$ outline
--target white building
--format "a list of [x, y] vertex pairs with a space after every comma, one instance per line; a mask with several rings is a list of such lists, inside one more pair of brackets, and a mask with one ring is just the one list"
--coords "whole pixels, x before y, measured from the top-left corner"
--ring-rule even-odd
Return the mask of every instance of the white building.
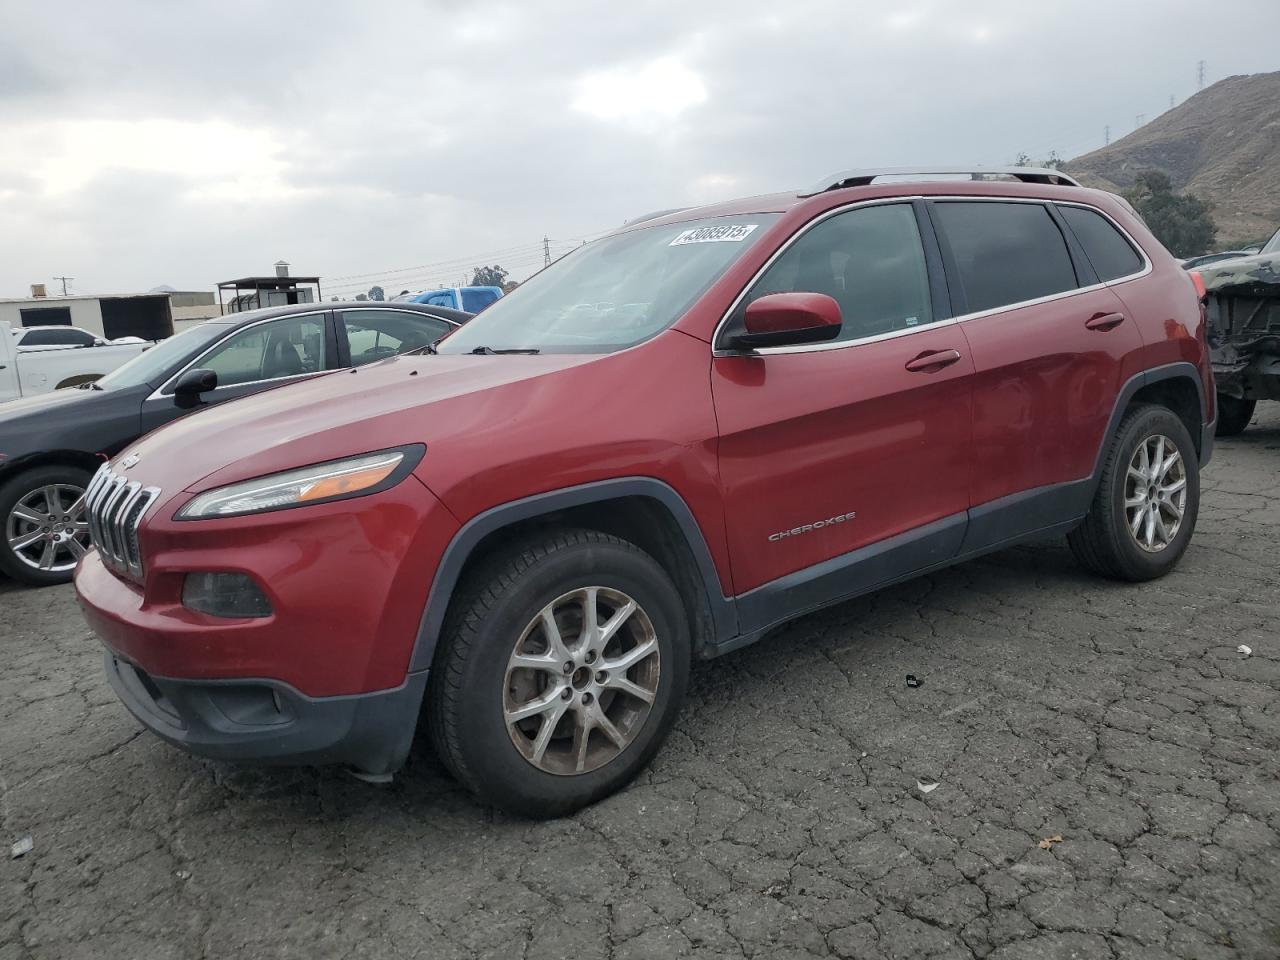
[[7, 321], [15, 329], [27, 326], [68, 325], [82, 328], [106, 339], [133, 335], [149, 340], [162, 339], [196, 322], [220, 315], [214, 293], [160, 290], [142, 294], [38, 296], [19, 298], [0, 298], [0, 321]]

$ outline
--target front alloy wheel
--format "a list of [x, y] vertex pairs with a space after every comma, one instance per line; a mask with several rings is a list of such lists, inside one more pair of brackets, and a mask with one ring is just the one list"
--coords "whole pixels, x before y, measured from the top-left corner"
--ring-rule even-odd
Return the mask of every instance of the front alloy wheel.
[[523, 631], [508, 662], [504, 711], [511, 739], [524, 758], [540, 770], [555, 774], [580, 774], [600, 768], [629, 747], [646, 722], [657, 693], [661, 663], [658, 640], [650, 618], [634, 599], [621, 591], [591, 585], [565, 594], [543, 607]]
[[430, 672], [427, 722], [438, 756], [463, 784], [487, 801], [523, 817], [548, 817], [570, 813], [621, 788], [647, 764], [673, 726], [688, 680], [691, 642], [684, 602], [670, 576], [654, 558], [634, 544], [596, 530], [551, 528], [511, 543], [471, 570], [456, 590]]

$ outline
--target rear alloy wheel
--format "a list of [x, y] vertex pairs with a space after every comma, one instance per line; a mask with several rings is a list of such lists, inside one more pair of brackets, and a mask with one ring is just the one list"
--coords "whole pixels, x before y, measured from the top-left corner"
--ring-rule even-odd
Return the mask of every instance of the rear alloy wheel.
[[1168, 548], [1176, 538], [1185, 514], [1187, 494], [1186, 464], [1180, 451], [1172, 440], [1162, 435], [1149, 436], [1141, 442], [1130, 460], [1125, 479], [1125, 508], [1129, 531], [1139, 547], [1148, 553], [1157, 553]]
[[84, 514], [84, 495], [89, 479], [88, 472], [72, 467], [53, 466], [34, 469], [18, 476], [0, 488], [0, 515], [3, 519], [3, 539], [0, 543], [0, 570], [23, 583], [40, 586], [69, 582], [77, 562], [89, 548], [88, 526]]
[[691, 648], [687, 620], [678, 590], [656, 561], [633, 544], [597, 531], [571, 529], [544, 533], [501, 552], [472, 572], [455, 595], [431, 671], [427, 721], [438, 755], [460, 781], [485, 800], [524, 817], [565, 815], [621, 788], [645, 766], [672, 728], [687, 682]]
[[1247, 428], [1253, 417], [1256, 407], [1256, 400], [1235, 397], [1222, 394], [1217, 394], [1218, 418], [1215, 435], [1219, 437], [1230, 437], [1239, 435]]
[[1199, 460], [1187, 428], [1175, 414], [1162, 406], [1142, 405], [1131, 408], [1123, 418], [1106, 456], [1091, 508], [1083, 523], [1068, 535], [1068, 542], [1077, 560], [1090, 571], [1115, 579], [1141, 581], [1163, 576], [1177, 563], [1188, 544], [1195, 527], [1199, 498]]

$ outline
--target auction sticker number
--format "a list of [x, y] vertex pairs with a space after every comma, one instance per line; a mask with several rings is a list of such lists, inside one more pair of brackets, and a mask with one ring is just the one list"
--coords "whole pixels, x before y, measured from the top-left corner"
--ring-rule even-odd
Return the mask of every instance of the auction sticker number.
[[744, 240], [757, 228], [758, 224], [736, 224], [703, 227], [686, 230], [677, 235], [670, 243], [671, 246], [695, 243], [714, 242], [740, 242]]

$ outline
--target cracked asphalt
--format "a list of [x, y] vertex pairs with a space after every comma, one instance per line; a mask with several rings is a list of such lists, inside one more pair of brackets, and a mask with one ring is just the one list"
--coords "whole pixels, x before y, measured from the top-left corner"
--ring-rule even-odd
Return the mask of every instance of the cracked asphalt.
[[[1198, 532], [1179, 569], [1163, 581], [1134, 587], [1095, 580], [1077, 570], [1060, 542], [1019, 548], [802, 619], [742, 652], [697, 667], [688, 703], [672, 740], [632, 788], [570, 819], [545, 823], [520, 822], [476, 805], [421, 747], [393, 786], [368, 787], [333, 770], [242, 768], [189, 758], [139, 730], [102, 678], [100, 649], [80, 618], [69, 587], [35, 591], [0, 582], [0, 960], [65, 957], [242, 957], [607, 958], [673, 957], [1026, 958], [1280, 958], [1280, 549], [1280, 404], [1263, 404], [1259, 421], [1242, 437], [1221, 442], [1206, 475]], [[8, 844], [30, 835], [35, 849], [11, 860]]]

